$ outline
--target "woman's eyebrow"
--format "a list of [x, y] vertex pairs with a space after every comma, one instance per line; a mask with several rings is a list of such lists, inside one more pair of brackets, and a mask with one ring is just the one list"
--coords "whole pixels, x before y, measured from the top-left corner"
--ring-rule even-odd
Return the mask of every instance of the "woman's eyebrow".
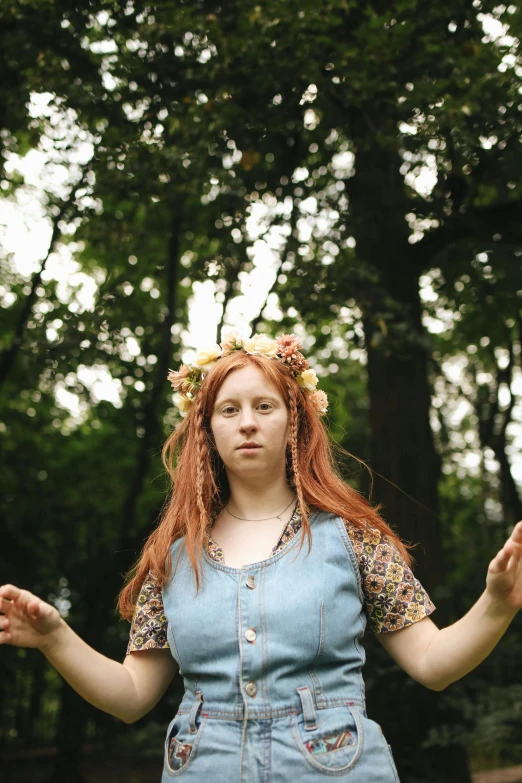
[[[216, 408], [220, 406], [225, 402], [234, 401], [238, 399], [239, 395], [235, 394], [231, 394], [221, 399], [217, 400], [214, 407]], [[271, 394], [257, 394], [252, 398], [253, 400], [266, 399], [276, 402], [278, 401], [276, 397]]]

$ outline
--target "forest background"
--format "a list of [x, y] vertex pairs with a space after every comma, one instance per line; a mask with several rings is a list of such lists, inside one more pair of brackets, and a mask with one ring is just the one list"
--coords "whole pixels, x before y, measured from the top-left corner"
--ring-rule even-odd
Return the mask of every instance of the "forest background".
[[[433, 619], [441, 626], [460, 618], [484, 590], [487, 565], [522, 514], [522, 314], [520, 7], [486, 1], [278, 0], [256, 5], [243, 0], [140, 3], [21, 0], [0, 5], [0, 229], [2, 238], [0, 296], [1, 582], [13, 582], [55, 603], [78, 634], [104, 654], [123, 661], [130, 626], [116, 617], [115, 602], [126, 573], [158, 518], [167, 487], [160, 460], [161, 443], [179, 418], [165, 374], [193, 356], [197, 341], [219, 342], [223, 326], [268, 333], [297, 332], [329, 398], [328, 425], [335, 440], [375, 470], [371, 498], [406, 541], [418, 542], [415, 571], [438, 607]], [[522, 624], [518, 615], [497, 648], [482, 666], [441, 693], [430, 692], [407, 677], [368, 634], [365, 674], [369, 714], [383, 726], [403, 781], [468, 781], [473, 771], [522, 763]], [[84, 759], [94, 756], [132, 765], [125, 781], [159, 779], [164, 733], [180, 699], [179, 677], [154, 711], [131, 727], [83, 703], [37, 651], [3, 647], [0, 656], [0, 736], [3, 753], [27, 780], [89, 780]], [[347, 481], [370, 497], [369, 474], [347, 457], [341, 464]]]

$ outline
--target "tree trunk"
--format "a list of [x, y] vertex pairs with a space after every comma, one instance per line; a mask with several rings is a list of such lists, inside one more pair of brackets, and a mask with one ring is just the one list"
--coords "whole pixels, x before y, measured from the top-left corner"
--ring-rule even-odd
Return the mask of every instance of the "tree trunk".
[[[430, 424], [430, 392], [427, 376], [429, 343], [422, 327], [418, 274], [409, 245], [403, 177], [400, 173], [400, 158], [397, 150], [379, 146], [379, 134], [369, 130], [385, 120], [375, 118], [375, 126], [366, 117], [356, 132], [356, 173], [348, 182], [350, 222], [356, 241], [360, 275], [356, 300], [362, 311], [368, 362], [368, 386], [371, 427], [371, 467], [384, 478], [375, 477], [374, 500], [383, 504], [382, 514], [407, 542], [421, 544], [414, 554], [416, 561], [414, 570], [438, 607], [434, 620], [439, 626], [445, 624], [443, 600], [436, 590], [444, 581], [442, 533], [438, 513], [438, 487], [440, 460], [436, 452]], [[421, 747], [429, 731], [450, 718], [440, 712], [440, 695], [408, 681], [405, 688], [403, 674], [390, 672], [385, 683], [378, 682], [379, 693], [372, 696], [378, 716], [391, 737], [401, 780], [411, 783], [416, 780], [470, 782], [465, 750], [457, 746], [427, 750]], [[397, 732], [398, 701], [405, 716]]]
[[434, 598], [444, 578], [441, 525], [438, 516], [439, 510], [437, 489], [440, 471], [440, 459], [435, 449], [429, 421], [430, 395], [427, 380], [427, 358], [425, 350], [419, 347], [412, 348], [411, 353], [400, 356], [373, 345], [374, 331], [373, 324], [366, 319], [365, 327], [368, 361], [368, 387], [370, 402], [371, 442], [371, 467], [384, 478], [376, 477], [375, 485], [376, 499], [383, 504], [383, 515], [405, 541], [422, 545], [413, 551], [416, 575]]

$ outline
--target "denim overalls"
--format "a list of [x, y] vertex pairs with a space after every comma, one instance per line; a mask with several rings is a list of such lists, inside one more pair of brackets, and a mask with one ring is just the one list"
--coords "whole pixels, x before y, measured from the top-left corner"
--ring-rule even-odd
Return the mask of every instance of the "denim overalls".
[[364, 683], [360, 672], [366, 657], [361, 642], [366, 624], [358, 564], [342, 520], [332, 514], [316, 510], [310, 516], [312, 546], [309, 556], [307, 539], [298, 554], [301, 535], [296, 535], [283, 550], [263, 561], [235, 569], [214, 561], [203, 549], [203, 581], [196, 597], [193, 571], [180, 538], [171, 547], [173, 571], [163, 590], [164, 611], [168, 621], [167, 641], [184, 679], [185, 692], [178, 712], [167, 729], [162, 783], [178, 778], [207, 783], [317, 783], [326, 777], [353, 783], [397, 783], [398, 777], [389, 747], [378, 724], [366, 716]]

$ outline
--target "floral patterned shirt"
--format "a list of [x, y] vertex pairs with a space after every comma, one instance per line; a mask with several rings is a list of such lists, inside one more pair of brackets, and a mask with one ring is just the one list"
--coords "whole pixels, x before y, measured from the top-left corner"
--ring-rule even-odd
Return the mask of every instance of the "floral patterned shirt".
[[[377, 528], [367, 524], [364, 529], [356, 528], [344, 519], [345, 527], [353, 547], [358, 562], [364, 599], [364, 610], [367, 616], [369, 626], [374, 633], [385, 633], [406, 627], [431, 614], [436, 608], [424, 588], [404, 561], [393, 542]], [[164, 612], [161, 589], [156, 586], [153, 578], [149, 576], [142, 585], [132, 620], [127, 653], [148, 649], [165, 649], [169, 647], [166, 631], [168, 622]], [[301, 512], [297, 507], [271, 554], [279, 552], [289, 543], [302, 527]], [[208, 533], [207, 549], [210, 556], [218, 562], [225, 563], [223, 551]]]

